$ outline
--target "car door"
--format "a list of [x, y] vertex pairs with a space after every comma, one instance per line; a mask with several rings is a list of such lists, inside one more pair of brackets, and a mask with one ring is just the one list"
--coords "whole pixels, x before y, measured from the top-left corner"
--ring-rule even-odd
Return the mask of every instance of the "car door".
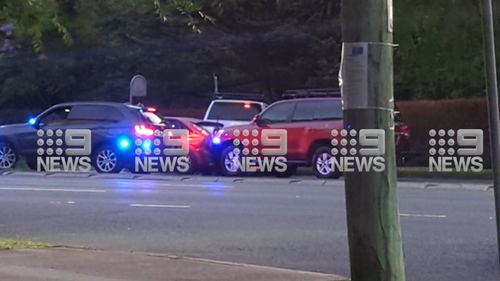
[[290, 151], [290, 159], [301, 161], [305, 161], [307, 158], [307, 154], [309, 147], [314, 140], [315, 130], [317, 130], [317, 124], [315, 124], [315, 114], [317, 114], [319, 102], [316, 100], [302, 100], [298, 101], [291, 119], [292, 127], [288, 129], [291, 135], [289, 139], [289, 144], [295, 149]]
[[[259, 150], [258, 156], [284, 156], [293, 158], [297, 148], [296, 138], [298, 137], [296, 129], [290, 119], [293, 113], [296, 103], [295, 101], [292, 102], [289, 101], [285, 102], [280, 102], [269, 106], [259, 117], [257, 123], [258, 127], [258, 145], [254, 146]], [[262, 136], [263, 130], [277, 130], [282, 129], [286, 130], [286, 145], [287, 151], [286, 156], [279, 153], [276, 154], [266, 155], [266, 153], [262, 153], [263, 149], [279, 149], [284, 146], [274, 145], [269, 145], [261, 143], [263, 139]], [[278, 139], [280, 136], [274, 135], [269, 138], [272, 139]]]
[[96, 104], [83, 104], [81, 105], [76, 105], [69, 114], [67, 123], [70, 124], [71, 129], [85, 129], [91, 131], [91, 147], [93, 151], [101, 145], [105, 144], [110, 145], [117, 145], [119, 135], [131, 135], [131, 127], [123, 127], [120, 123], [124, 118], [123, 114], [112, 106]]
[[309, 129], [309, 135], [313, 138], [317, 140], [327, 140], [331, 141], [333, 137], [331, 133], [333, 129], [340, 130], [344, 128], [343, 120], [343, 116], [342, 101], [339, 99], [327, 99], [319, 101], [318, 106], [314, 114], [314, 121]]
[[50, 139], [55, 142], [57, 142], [57, 131], [68, 129], [67, 117], [73, 106], [60, 105], [62, 106], [55, 106], [43, 113], [38, 117], [36, 122], [33, 126], [33, 130], [22, 134], [18, 136], [21, 149], [21, 153], [29, 158], [35, 157], [40, 154], [38, 153], [42, 148], [44, 153], [50, 148], [54, 149], [57, 144], [46, 143]]

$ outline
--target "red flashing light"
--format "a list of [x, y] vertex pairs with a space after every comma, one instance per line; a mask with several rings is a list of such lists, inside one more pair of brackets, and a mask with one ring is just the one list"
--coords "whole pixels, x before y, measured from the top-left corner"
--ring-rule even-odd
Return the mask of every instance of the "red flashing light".
[[154, 130], [146, 127], [145, 125], [136, 125], [135, 128], [135, 132], [137, 136], [144, 136], [149, 137], [154, 135]]
[[244, 108], [248, 108], [246, 109], [251, 108], [251, 106], [250, 102], [244, 102]]
[[147, 110], [147, 112], [155, 112], [158, 110], [156, 108], [148, 107]]

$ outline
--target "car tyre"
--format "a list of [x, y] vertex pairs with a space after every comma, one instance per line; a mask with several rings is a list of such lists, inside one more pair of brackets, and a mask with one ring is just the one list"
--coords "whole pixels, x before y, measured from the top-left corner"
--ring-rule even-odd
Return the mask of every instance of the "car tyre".
[[19, 158], [13, 146], [6, 142], [0, 142], [0, 170], [5, 170], [15, 168]]
[[102, 173], [120, 173], [123, 168], [123, 163], [121, 158], [116, 149], [110, 146], [102, 146], [96, 150], [93, 156], [93, 165], [97, 172]]
[[324, 146], [317, 149], [314, 154], [312, 158], [312, 167], [315, 174], [317, 178], [330, 178], [337, 179], [342, 176], [342, 171], [334, 171], [332, 168], [332, 161], [335, 156], [331, 154], [331, 147]]
[[219, 160], [219, 169], [220, 173], [224, 176], [238, 176], [242, 174], [241, 168], [235, 163], [234, 162], [235, 159], [240, 159], [240, 163], [241, 161], [241, 152], [240, 154], [236, 154], [234, 153], [234, 149], [238, 147], [234, 146], [231, 145], [227, 147], [222, 151], [221, 156]]

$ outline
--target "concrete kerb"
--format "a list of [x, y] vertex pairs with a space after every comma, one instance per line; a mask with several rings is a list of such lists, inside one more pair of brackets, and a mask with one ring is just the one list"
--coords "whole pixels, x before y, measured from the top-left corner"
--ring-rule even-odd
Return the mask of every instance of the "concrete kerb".
[[486, 191], [491, 190], [492, 186], [488, 184], [474, 184], [452, 183], [432, 183], [428, 182], [429, 183], [411, 183], [409, 184], [416, 186], [414, 185], [421, 186], [419, 187], [425, 189], [454, 190], [469, 190], [482, 191]]
[[11, 175], [18, 176], [27, 176], [40, 177], [44, 177], [48, 175], [48, 173], [44, 172], [21, 172], [11, 171], [7, 171], [1, 174], [3, 176], [8, 176], [6, 175], [13, 176]]
[[291, 273], [314, 276], [326, 281], [329, 280], [334, 281], [347, 280], [346, 278], [338, 275], [321, 273], [316, 272], [304, 271], [289, 269], [273, 267], [264, 266], [249, 264], [221, 261], [208, 259], [179, 256], [163, 254], [147, 253], [145, 254], [150, 257], [164, 258], [174, 260], [183, 260], [215, 264], [220, 265], [241, 267], [259, 269], [265, 269], [284, 272]]

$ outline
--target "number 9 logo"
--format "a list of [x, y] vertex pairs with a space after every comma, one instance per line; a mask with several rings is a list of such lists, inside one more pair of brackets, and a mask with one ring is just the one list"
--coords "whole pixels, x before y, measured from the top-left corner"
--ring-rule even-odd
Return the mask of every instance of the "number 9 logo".
[[363, 148], [359, 150], [360, 155], [373, 156], [380, 156], [385, 154], [385, 131], [382, 129], [361, 129], [359, 133], [359, 144], [363, 146], [375, 146], [375, 148]]
[[[91, 143], [91, 130], [85, 129], [68, 129], [65, 133], [65, 144], [68, 146], [83, 146], [83, 148], [69, 148], [65, 150], [65, 154], [69, 156], [86, 156], [91, 155], [92, 150]], [[80, 138], [73, 138], [78, 137]]]

